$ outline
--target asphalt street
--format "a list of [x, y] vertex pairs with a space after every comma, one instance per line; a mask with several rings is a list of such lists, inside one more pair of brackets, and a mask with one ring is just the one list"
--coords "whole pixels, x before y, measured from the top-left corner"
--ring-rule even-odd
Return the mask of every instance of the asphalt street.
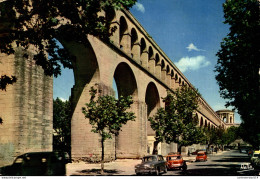
[[168, 171], [166, 175], [197, 176], [252, 176], [257, 174], [252, 170], [241, 170], [241, 164], [245, 164], [250, 162], [250, 160], [247, 154], [240, 153], [240, 152], [236, 150], [233, 150], [229, 151], [225, 151], [220, 154], [214, 154], [208, 155], [208, 161], [204, 162], [196, 162], [188, 163], [188, 167], [187, 171], [178, 170], [174, 170]]

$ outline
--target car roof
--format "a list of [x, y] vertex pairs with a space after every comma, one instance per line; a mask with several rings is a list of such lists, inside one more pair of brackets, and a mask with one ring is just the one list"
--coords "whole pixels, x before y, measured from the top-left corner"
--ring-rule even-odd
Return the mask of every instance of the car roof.
[[167, 157], [174, 156], [182, 156], [179, 154], [170, 154], [172, 155], [168, 155]]
[[205, 151], [199, 151], [198, 154], [205, 154]]
[[55, 154], [55, 152], [47, 151], [49, 152], [33, 152], [25, 153], [17, 157], [28, 156], [44, 156], [48, 155]]
[[254, 151], [254, 153], [259, 154], [260, 154], [260, 151]]

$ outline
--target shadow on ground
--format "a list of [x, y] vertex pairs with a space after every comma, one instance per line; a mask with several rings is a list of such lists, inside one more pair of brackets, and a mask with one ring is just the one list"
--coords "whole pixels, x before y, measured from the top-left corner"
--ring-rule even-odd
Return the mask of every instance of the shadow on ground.
[[[93, 176], [101, 175], [101, 169], [87, 169], [85, 170], [77, 171], [77, 174], [73, 175], [70, 176], [75, 176], [90, 175], [95, 175]], [[122, 173], [122, 171], [114, 170], [108, 170], [104, 169], [104, 174], [102, 174], [106, 176], [109, 175], [115, 175], [115, 174], [117, 175], [121, 173]]]

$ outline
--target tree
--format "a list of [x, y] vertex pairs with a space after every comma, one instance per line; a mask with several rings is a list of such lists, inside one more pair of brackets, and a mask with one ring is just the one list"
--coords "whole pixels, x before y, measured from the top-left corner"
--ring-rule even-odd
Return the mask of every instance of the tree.
[[[0, 27], [4, 27], [4, 29], [0, 29], [0, 33], [6, 34], [1, 38], [0, 49], [0, 53], [5, 53], [9, 55], [14, 53], [17, 47], [22, 48], [25, 52], [24, 57], [28, 57], [27, 50], [31, 47], [33, 48], [35, 54], [33, 58], [36, 62], [37, 65], [41, 66], [44, 70], [45, 74], [50, 76], [54, 75], [55, 77], [61, 73], [61, 65], [66, 68], [72, 68], [71, 60], [74, 58], [69, 54], [68, 50], [60, 46], [58, 40], [71, 40], [83, 44], [87, 44], [87, 34], [93, 35], [105, 41], [108, 41], [108, 37], [116, 30], [116, 26], [112, 27], [110, 20], [107, 16], [98, 13], [102, 11], [109, 13], [112, 9], [131, 8], [137, 0], [61, 0], [57, 1], [53, 0], [6, 0], [0, 3]], [[5, 81], [3, 75], [0, 79], [1, 85], [5, 89], [7, 84], [11, 84], [16, 81]], [[16, 45], [14, 46], [13, 41]]]
[[55, 132], [54, 131], [53, 140], [53, 150], [56, 151], [64, 151], [71, 155], [71, 118], [72, 114], [71, 107], [71, 98], [67, 101], [62, 101], [61, 99], [57, 98], [54, 100], [53, 101], [53, 128]]
[[199, 143], [204, 139], [204, 135], [201, 129], [195, 126], [199, 123], [198, 122], [197, 118], [192, 114], [196, 111], [198, 107], [198, 103], [199, 95], [198, 91], [193, 89], [189, 87], [184, 86], [175, 90], [172, 94], [170, 93], [162, 100], [165, 104], [165, 108], [159, 108], [154, 116], [148, 119], [151, 123], [151, 127], [155, 132], [155, 140], [153, 153], [157, 152], [157, 146], [159, 142], [164, 142], [169, 143], [174, 142], [179, 144], [178, 151], [181, 152], [181, 147]]
[[102, 152], [101, 159], [101, 175], [104, 171], [104, 143], [106, 139], [111, 139], [113, 135], [118, 136], [123, 124], [125, 124], [129, 121], [133, 121], [135, 118], [134, 112], [126, 112], [127, 108], [128, 110], [133, 102], [133, 101], [131, 96], [124, 97], [120, 95], [119, 99], [115, 99], [115, 97], [106, 95], [97, 97], [97, 89], [91, 86], [90, 92], [91, 98], [89, 103], [86, 103], [86, 108], [84, 107], [82, 108], [82, 112], [89, 121], [92, 126], [91, 132], [97, 133], [100, 135], [101, 139]]
[[227, 129], [226, 130], [223, 135], [223, 143], [228, 146], [237, 139], [239, 138], [238, 133], [238, 127], [232, 126]]
[[244, 132], [243, 139], [255, 146], [260, 146], [260, 116], [259, 112], [260, 106], [260, 87], [259, 68], [260, 70], [259, 51], [260, 27], [259, 12], [259, 0], [227, 0], [223, 5], [224, 9], [225, 23], [230, 25], [230, 32], [223, 40], [221, 44], [221, 48], [216, 55], [218, 58], [217, 64], [214, 71], [217, 72], [216, 79], [219, 85], [221, 97], [228, 100], [226, 106], [232, 106], [237, 109], [242, 118], [242, 122], [241, 126], [245, 129]]

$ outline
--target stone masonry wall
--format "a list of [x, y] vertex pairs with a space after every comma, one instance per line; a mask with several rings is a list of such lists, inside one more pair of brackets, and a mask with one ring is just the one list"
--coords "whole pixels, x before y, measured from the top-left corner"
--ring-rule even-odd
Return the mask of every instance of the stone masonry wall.
[[13, 85], [9, 85], [5, 91], [0, 91], [0, 115], [3, 119], [3, 123], [0, 127], [0, 166], [10, 164], [16, 156], [26, 152], [47, 151], [52, 151], [52, 128], [53, 124], [52, 120], [53, 112], [53, 101], [52, 96], [53, 86], [52, 77], [45, 76], [41, 67], [36, 66], [31, 56], [27, 59], [24, 58], [21, 50], [17, 49], [14, 55], [7, 56], [4, 54], [0, 54], [0, 75], [13, 75], [17, 77], [17, 82]]

